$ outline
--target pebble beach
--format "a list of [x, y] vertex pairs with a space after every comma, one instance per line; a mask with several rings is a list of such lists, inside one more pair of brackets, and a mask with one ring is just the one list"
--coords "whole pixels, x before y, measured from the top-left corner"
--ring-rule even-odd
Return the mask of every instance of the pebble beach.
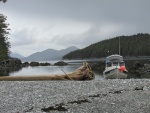
[[112, 80], [103, 80], [81, 81], [0, 81], [0, 113], [60, 113], [58, 112], [67, 113], [148, 113], [150, 110], [150, 79], [114, 79]]

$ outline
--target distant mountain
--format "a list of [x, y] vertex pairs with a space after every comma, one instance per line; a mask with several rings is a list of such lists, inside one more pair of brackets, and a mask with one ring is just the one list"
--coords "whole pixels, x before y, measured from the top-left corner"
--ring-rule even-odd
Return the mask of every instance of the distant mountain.
[[21, 58], [25, 57], [17, 53], [12, 52], [11, 54], [10, 52], [10, 56], [16, 58]]
[[63, 59], [79, 59], [96, 58], [100, 58], [105, 57], [112, 54], [119, 54], [119, 39], [120, 41], [120, 54], [123, 56], [150, 56], [150, 34], [144, 33], [146, 34], [140, 33], [137, 34], [129, 36], [120, 36], [105, 40], [98, 42], [87, 47], [82, 49], [71, 52], [63, 57]]
[[70, 52], [79, 49], [77, 47], [73, 46], [70, 47], [65, 49], [59, 50], [49, 49], [39, 52], [34, 53], [27, 57], [22, 58], [21, 60], [24, 61], [41, 61], [56, 60], [61, 60], [64, 55]]

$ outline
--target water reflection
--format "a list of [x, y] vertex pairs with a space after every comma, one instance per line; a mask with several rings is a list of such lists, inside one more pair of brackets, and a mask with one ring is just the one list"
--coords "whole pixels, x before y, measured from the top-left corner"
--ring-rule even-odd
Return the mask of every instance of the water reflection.
[[22, 70], [18, 72], [12, 72], [11, 71], [10, 76], [19, 76], [24, 75], [28, 76], [33, 75], [52, 75], [59, 74], [63, 74], [65, 73], [61, 70], [63, 70], [68, 73], [73, 71], [78, 68], [76, 65], [72, 66], [73, 65], [69, 66], [71, 65], [67, 66], [39, 66], [33, 67], [29, 66], [29, 67], [22, 68]]
[[9, 76], [11, 74], [9, 73], [15, 72], [16, 73], [20, 71], [21, 71], [22, 68], [20, 67], [16, 68], [4, 68], [0, 69], [0, 76]]

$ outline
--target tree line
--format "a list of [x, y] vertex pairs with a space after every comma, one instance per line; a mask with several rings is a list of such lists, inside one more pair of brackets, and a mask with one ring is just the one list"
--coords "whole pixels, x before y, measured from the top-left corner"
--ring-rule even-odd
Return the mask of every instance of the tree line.
[[63, 59], [78, 59], [95, 58], [100, 58], [105, 57], [112, 54], [119, 54], [119, 41], [120, 43], [120, 55], [125, 56], [150, 56], [150, 34], [144, 33], [140, 33], [129, 36], [121, 36], [105, 40], [92, 44], [89, 46], [85, 48], [71, 52], [64, 56]]

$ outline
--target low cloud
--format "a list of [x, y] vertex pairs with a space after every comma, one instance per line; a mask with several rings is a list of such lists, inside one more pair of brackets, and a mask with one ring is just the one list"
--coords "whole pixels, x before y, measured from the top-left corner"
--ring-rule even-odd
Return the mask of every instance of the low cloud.
[[22, 46], [27, 45], [25, 46], [32, 44], [36, 42], [36, 40], [33, 36], [32, 31], [28, 30], [30, 29], [25, 28], [20, 30], [19, 30], [12, 33], [10, 37], [10, 40], [12, 47]]
[[150, 18], [149, 12], [150, 8], [149, 6], [150, 2], [149, 0], [123, 0], [125, 1], [117, 0], [110, 1], [102, 0], [46, 0], [42, 1], [32, 0], [15, 0], [11, 1], [11, 0], [4, 4], [0, 4], [0, 8], [1, 12], [8, 17], [8, 21], [7, 21], [10, 25], [12, 32], [10, 38], [11, 46], [11, 50], [20, 52], [24, 55], [28, 55], [30, 53], [50, 48], [57, 49], [63, 49], [70, 46], [76, 46], [80, 48], [83, 48], [93, 43], [106, 39], [111, 38], [122, 35], [130, 35], [143, 32], [144, 33], [149, 33], [150, 26], [149, 22]]

